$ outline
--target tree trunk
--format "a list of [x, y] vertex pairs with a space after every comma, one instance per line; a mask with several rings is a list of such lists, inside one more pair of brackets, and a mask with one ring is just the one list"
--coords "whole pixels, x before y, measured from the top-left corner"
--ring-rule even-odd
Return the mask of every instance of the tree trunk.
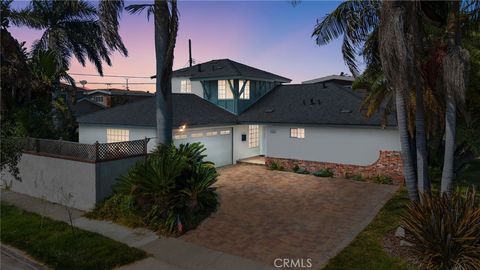
[[454, 171], [454, 155], [455, 147], [456, 125], [456, 104], [454, 96], [450, 93], [447, 93], [446, 108], [446, 113], [445, 117], [446, 121], [445, 130], [445, 144], [444, 161], [442, 174], [441, 187], [441, 192], [444, 193], [450, 194], [452, 189], [452, 183]]
[[396, 92], [396, 104], [397, 124], [399, 131], [401, 147], [401, 154], [403, 165], [404, 170], [404, 174], [406, 185], [410, 199], [414, 201], [418, 201], [419, 197], [416, 183], [415, 170], [413, 165], [413, 161], [410, 149], [408, 127], [406, 110], [405, 101], [402, 91], [398, 90]]
[[169, 42], [169, 25], [170, 18], [168, 4], [166, 1], [160, 1], [156, 0], [154, 5], [155, 35], [156, 71], [156, 92], [155, 96], [156, 110], [156, 144], [166, 144], [172, 142], [172, 108], [171, 91], [163, 91], [169, 87], [165, 76], [165, 69], [168, 64], [166, 63], [168, 58], [167, 54]]
[[443, 74], [446, 96], [445, 135], [445, 145], [444, 160], [441, 184], [441, 192], [451, 194], [454, 174], [455, 141], [456, 133], [456, 118], [457, 104], [463, 104], [464, 102], [466, 87], [468, 83], [470, 64], [470, 57], [467, 50], [461, 48], [460, 29], [460, 25], [458, 16], [460, 7], [459, 1], [451, 1], [449, 4], [449, 10], [447, 24], [448, 47], [447, 48], [448, 52], [443, 61]]

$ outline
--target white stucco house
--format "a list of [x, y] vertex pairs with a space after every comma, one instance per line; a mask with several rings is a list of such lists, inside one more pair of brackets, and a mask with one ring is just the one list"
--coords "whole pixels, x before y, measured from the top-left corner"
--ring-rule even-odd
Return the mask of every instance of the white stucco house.
[[[361, 113], [362, 94], [351, 89], [348, 84], [341, 84], [333, 80], [320, 80], [302, 84], [286, 84], [290, 79], [227, 59], [219, 59], [174, 71], [172, 80], [173, 100], [173, 135], [175, 143], [202, 142], [206, 147], [207, 158], [219, 166], [234, 164], [243, 159], [256, 156], [264, 156], [267, 164], [277, 162], [287, 167], [298, 165], [311, 170], [326, 168], [334, 170], [336, 175], [359, 174], [370, 176], [386, 174], [395, 178], [402, 178], [399, 138], [394, 115], [390, 116], [387, 123], [383, 123], [380, 113], [368, 119]], [[154, 97], [86, 115], [79, 118], [79, 142], [84, 143], [124, 141], [155, 137], [155, 104]], [[153, 149], [155, 140], [150, 141], [149, 149]]]

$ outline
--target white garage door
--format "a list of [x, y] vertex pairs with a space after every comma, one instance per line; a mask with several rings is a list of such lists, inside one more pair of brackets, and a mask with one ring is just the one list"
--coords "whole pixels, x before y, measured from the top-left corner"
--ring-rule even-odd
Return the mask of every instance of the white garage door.
[[174, 141], [177, 146], [181, 144], [197, 142], [203, 143], [207, 150], [203, 153], [207, 155], [206, 160], [214, 162], [217, 167], [232, 164], [232, 128], [212, 128], [210, 129], [201, 129], [189, 130], [182, 132], [174, 131]]

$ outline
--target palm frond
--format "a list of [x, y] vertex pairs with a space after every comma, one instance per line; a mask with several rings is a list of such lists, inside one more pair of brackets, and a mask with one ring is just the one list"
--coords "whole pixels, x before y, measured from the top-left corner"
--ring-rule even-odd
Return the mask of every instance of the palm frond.
[[151, 15], [154, 13], [154, 4], [132, 4], [134, 5], [130, 5], [125, 8], [130, 14], [139, 14], [145, 11], [147, 12], [147, 19], [149, 20]]
[[101, 0], [99, 4], [99, 22], [101, 29], [102, 34], [108, 47], [113, 50], [117, 50], [125, 56], [128, 56], [128, 51], [125, 46], [119, 34], [119, 21], [121, 14], [121, 12], [124, 8], [124, 1], [112, 0]]

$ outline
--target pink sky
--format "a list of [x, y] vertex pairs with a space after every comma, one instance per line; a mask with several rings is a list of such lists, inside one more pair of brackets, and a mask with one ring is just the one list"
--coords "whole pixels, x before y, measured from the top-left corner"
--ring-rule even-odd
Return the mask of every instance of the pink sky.
[[[247, 2], [227, 1], [222, 2], [190, 1], [179, 1], [180, 22], [175, 53], [174, 69], [188, 66], [188, 38], [193, 42], [193, 58], [199, 63], [214, 59], [227, 58], [290, 78], [295, 83], [314, 78], [348, 71], [341, 56], [341, 44], [340, 39], [329, 45], [320, 47], [316, 45], [311, 33], [316, 22], [336, 7], [339, 2], [318, 2], [304, 1], [293, 7], [289, 1], [251, 1]], [[121, 21], [120, 32], [130, 56], [124, 57], [117, 53], [112, 56], [113, 66], [104, 65], [104, 74], [109, 75], [136, 76], [147, 77], [155, 74], [155, 59], [152, 21], [148, 21], [145, 14], [131, 15], [124, 12]], [[41, 32], [23, 28], [10, 27], [10, 31], [20, 41], [26, 41], [28, 46], [41, 36]], [[90, 83], [96, 82], [125, 83], [124, 78], [103, 78], [96, 76], [86, 76], [74, 75], [75, 80], [86, 80]], [[83, 67], [75, 60], [71, 62], [70, 73], [98, 74], [92, 64]], [[130, 89], [154, 91], [154, 84], [150, 85], [130, 85]], [[149, 79], [129, 79], [129, 83], [154, 83]], [[90, 88], [107, 88], [105, 84], [86, 84]], [[24, 6], [27, 2], [17, 2], [14, 7]], [[110, 87], [123, 88], [125, 85], [113, 85]]]

